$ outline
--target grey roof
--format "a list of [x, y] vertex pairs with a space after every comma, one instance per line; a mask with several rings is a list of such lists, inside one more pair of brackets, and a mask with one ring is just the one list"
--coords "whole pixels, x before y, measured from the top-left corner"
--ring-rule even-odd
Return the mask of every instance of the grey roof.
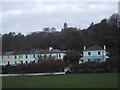
[[49, 50], [40, 49], [38, 50], [34, 50], [33, 53], [36, 54], [41, 54], [49, 52], [47, 51]]
[[86, 49], [87, 50], [102, 50], [104, 49], [96, 45], [95, 45], [93, 46], [92, 46]]
[[23, 50], [21, 51], [16, 51], [13, 53], [17, 55], [20, 54], [30, 54], [30, 50]]
[[55, 53], [63, 53], [65, 52], [58, 49], [53, 49], [50, 51], [46, 49], [39, 49], [37, 50], [26, 50], [22, 51], [24, 50], [20, 51], [8, 51], [3, 53], [3, 55], [7, 56], [8, 55], [13, 55], [26, 54], [42, 54]]
[[65, 52], [58, 49], [53, 49], [50, 51], [48, 52], [55, 53], [61, 53]]
[[35, 50], [34, 53], [46, 54], [49, 53], [61, 53], [65, 52], [58, 49], [52, 49], [51, 51], [47, 50]]
[[13, 55], [15, 51], [8, 51], [6, 52], [2, 53], [5, 55]]

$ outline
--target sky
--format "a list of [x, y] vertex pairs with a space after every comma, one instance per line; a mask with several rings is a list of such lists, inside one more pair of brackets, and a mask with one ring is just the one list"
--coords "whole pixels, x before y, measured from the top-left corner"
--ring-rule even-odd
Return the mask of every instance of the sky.
[[31, 32], [40, 31], [44, 28], [46, 27], [50, 27], [50, 28], [54, 27], [59, 31], [63, 28], [63, 24], [66, 22], [68, 25], [68, 27], [75, 27], [79, 28], [84, 29], [88, 28], [93, 21], [94, 25], [95, 23], [99, 23], [102, 19], [107, 18], [109, 18], [113, 13], [117, 13], [118, 11], [118, 1], [116, 0], [114, 2], [110, 0], [106, 0], [99, 2], [96, 0], [91, 1], [89, 0], [80, 1], [76, 0], [59, 0], [61, 1], [55, 0], [42, 0], [36, 1], [30, 0], [22, 1], [12, 0], [8, 2], [9, 1], [5, 0], [1, 2], [0, 5], [2, 8], [2, 10], [0, 10], [0, 26], [2, 30], [1, 32], [2, 34], [12, 32], [26, 34], [24, 35], [31, 33]]

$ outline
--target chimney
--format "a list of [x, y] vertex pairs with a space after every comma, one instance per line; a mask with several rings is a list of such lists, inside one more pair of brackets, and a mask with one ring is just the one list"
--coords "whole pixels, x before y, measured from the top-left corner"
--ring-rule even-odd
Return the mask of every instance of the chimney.
[[49, 47], [49, 51], [50, 51], [54, 48], [51, 47]]
[[86, 50], [86, 47], [84, 45], [84, 50]]
[[104, 44], [104, 50], [106, 50], [106, 46]]

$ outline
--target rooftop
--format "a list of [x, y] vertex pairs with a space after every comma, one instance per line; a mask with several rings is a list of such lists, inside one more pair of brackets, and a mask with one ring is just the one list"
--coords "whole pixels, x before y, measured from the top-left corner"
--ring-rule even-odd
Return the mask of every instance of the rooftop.
[[8, 56], [6, 55], [13, 55], [26, 54], [42, 54], [55, 53], [63, 53], [65, 52], [58, 49], [46, 50], [48, 49], [38, 49], [36, 50], [26, 50], [22, 51], [24, 50], [20, 51], [7, 51], [1, 54]]
[[87, 50], [105, 50], [101, 47], [96, 45], [92, 46], [91, 46], [86, 49]]

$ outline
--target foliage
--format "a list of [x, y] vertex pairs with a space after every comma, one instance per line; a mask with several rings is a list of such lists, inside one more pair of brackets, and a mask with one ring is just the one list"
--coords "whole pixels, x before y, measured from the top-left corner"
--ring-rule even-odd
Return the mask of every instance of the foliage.
[[64, 55], [64, 60], [66, 64], [74, 64], [79, 62], [80, 54], [79, 53], [74, 51], [75, 50], [68, 50], [66, 53], [65, 57]]
[[74, 65], [73, 69], [74, 73], [105, 73], [110, 72], [108, 73], [113, 72], [118, 72], [118, 63], [115, 63], [118, 61], [113, 61], [115, 60], [111, 58], [109, 59], [104, 62], [99, 62], [91, 61], [84, 63]]
[[10, 74], [17, 73], [35, 73], [48, 72], [52, 72], [50, 73], [54, 72], [58, 72], [63, 71], [64, 67], [64, 63], [60, 60], [46, 59], [48, 60], [41, 60], [37, 63], [33, 63], [35, 62], [27, 64], [22, 64], [17, 66], [13, 66], [7, 65], [2, 67], [2, 73], [12, 73]]

